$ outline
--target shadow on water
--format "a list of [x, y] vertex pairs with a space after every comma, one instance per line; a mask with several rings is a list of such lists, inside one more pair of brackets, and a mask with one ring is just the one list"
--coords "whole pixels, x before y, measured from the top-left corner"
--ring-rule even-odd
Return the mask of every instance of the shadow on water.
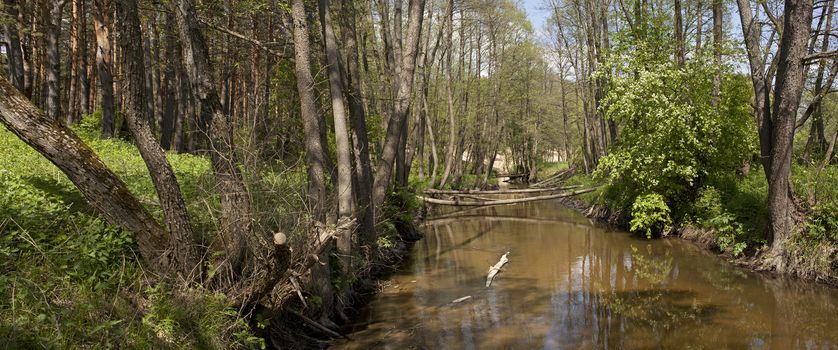
[[[475, 210], [426, 223], [424, 240], [417, 243], [403, 269], [386, 281], [382, 291], [363, 312], [355, 324], [346, 329], [354, 340], [333, 344], [336, 349], [568, 349], [665, 349], [669, 348], [796, 349], [833, 349], [838, 347], [838, 331], [834, 325], [838, 309], [838, 292], [822, 286], [770, 278], [742, 270], [679, 240], [646, 240], [586, 224], [587, 220], [551, 201]], [[490, 288], [484, 287], [487, 269], [506, 251], [510, 251], [509, 261]], [[468, 295], [472, 298], [459, 303], [451, 302]]]

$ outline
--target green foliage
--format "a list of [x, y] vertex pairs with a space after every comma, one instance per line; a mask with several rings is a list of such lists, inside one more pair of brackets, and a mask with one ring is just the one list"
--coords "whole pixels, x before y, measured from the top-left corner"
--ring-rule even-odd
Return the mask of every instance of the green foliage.
[[245, 319], [241, 318], [237, 310], [226, 304], [226, 297], [222, 294], [210, 294], [200, 290], [191, 290], [184, 293], [174, 293], [161, 283], [145, 290], [149, 304], [149, 309], [142, 318], [142, 325], [148, 327], [155, 336], [170, 348], [189, 349], [199, 348], [206, 349], [215, 349], [238, 348], [265, 349], [264, 339], [253, 336], [249, 326]]
[[731, 174], [756, 151], [756, 134], [749, 105], [750, 93], [745, 77], [724, 73], [719, 109], [712, 107], [713, 78], [718, 68], [728, 72], [730, 67], [717, 67], [710, 57], [699, 56], [680, 66], [669, 57], [672, 46], [670, 34], [664, 23], [652, 17], [641, 32], [628, 32], [617, 35], [617, 43], [596, 78], [607, 82], [607, 91], [601, 111], [620, 126], [620, 138], [600, 161], [594, 175], [610, 184], [605, 196], [609, 204], [619, 209], [628, 209], [644, 217], [634, 218], [633, 225], [650, 235], [658, 216], [662, 217], [663, 208], [671, 209], [675, 218], [680, 218], [696, 193], [708, 178], [722, 174]]
[[722, 204], [722, 197], [719, 191], [711, 186], [700, 190], [699, 194], [694, 204], [695, 210], [700, 221], [699, 223], [702, 227], [713, 230], [716, 237], [716, 243], [721, 250], [725, 251], [729, 249], [734, 256], [740, 255], [748, 246], [745, 231], [742, 224], [738, 222], [736, 216], [727, 211]]
[[[5, 153], [0, 160], [0, 340], [8, 348], [257, 348], [263, 347], [263, 341], [253, 335], [246, 322], [235, 310], [224, 304], [224, 297], [201, 290], [173, 291], [161, 286], [144, 289], [145, 277], [138, 261], [133, 238], [130, 233], [106, 223], [95, 214], [69, 180], [52, 164], [5, 129], [0, 129], [0, 147]], [[92, 115], [76, 127], [76, 131], [125, 182], [133, 193], [144, 203], [156, 203], [156, 195], [144, 163], [133, 145], [122, 140], [98, 140], [98, 124]], [[217, 208], [217, 199], [209, 190], [213, 181], [207, 159], [190, 155], [168, 154], [184, 193], [188, 208], [199, 232], [213, 233], [214, 213], [206, 208]], [[149, 206], [148, 210], [160, 217], [159, 207]]]
[[651, 238], [653, 233], [668, 231], [672, 223], [670, 215], [670, 209], [661, 195], [655, 193], [651, 194], [638, 196], [633, 203], [631, 210], [632, 219], [630, 223], [630, 228], [632, 232], [643, 232], [647, 238]]

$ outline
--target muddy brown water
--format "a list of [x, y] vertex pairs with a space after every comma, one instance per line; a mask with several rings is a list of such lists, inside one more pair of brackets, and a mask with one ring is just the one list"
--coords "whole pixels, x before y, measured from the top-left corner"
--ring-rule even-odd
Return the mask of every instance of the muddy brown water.
[[[838, 349], [838, 289], [816, 284], [770, 277], [741, 269], [685, 241], [677, 239], [647, 240], [597, 225], [554, 200], [506, 206], [474, 209], [454, 215], [435, 213], [423, 226], [425, 238], [417, 242], [401, 269], [385, 281], [381, 291], [362, 312], [358, 320], [345, 329], [352, 340], [333, 344], [332, 349], [793, 349]], [[489, 288], [484, 287], [487, 270], [508, 250], [510, 260]], [[472, 297], [457, 304], [451, 301], [468, 296]]]

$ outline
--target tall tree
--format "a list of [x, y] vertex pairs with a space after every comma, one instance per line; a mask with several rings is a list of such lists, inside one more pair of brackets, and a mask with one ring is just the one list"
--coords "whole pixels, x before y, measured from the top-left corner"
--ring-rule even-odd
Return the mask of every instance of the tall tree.
[[25, 91], [24, 70], [24, 63], [23, 52], [21, 44], [19, 31], [17, 23], [18, 13], [18, 6], [15, 0], [4, 0], [4, 6], [6, 14], [8, 18], [4, 26], [4, 36], [6, 40], [6, 46], [8, 61], [8, 75], [11, 84], [21, 91]]
[[172, 237], [171, 241], [177, 263], [177, 268], [184, 278], [190, 279], [201, 275], [200, 255], [193, 241], [193, 231], [179, 185], [171, 165], [153, 135], [145, 111], [146, 92], [145, 87], [145, 77], [139, 15], [136, 0], [115, 0], [117, 30], [116, 35], [118, 45], [123, 52], [121, 59], [124, 75], [122, 82], [124, 86], [125, 102], [123, 113], [129, 129], [136, 143], [149, 171], [159, 199], [167, 229]]
[[116, 124], [115, 109], [115, 98], [113, 80], [113, 53], [111, 47], [111, 37], [110, 28], [112, 16], [111, 0], [95, 0], [96, 4], [96, 9], [93, 13], [94, 32], [96, 41], [96, 66], [98, 81], [101, 93], [101, 108], [102, 112], [101, 131], [102, 138], [110, 138], [114, 136]]
[[233, 127], [230, 113], [224, 113], [213, 79], [208, 47], [198, 26], [196, 13], [191, 0], [176, 0], [177, 10], [176, 15], [182, 46], [183, 59], [191, 84], [200, 100], [202, 120], [206, 120], [210, 130], [205, 130], [209, 136], [211, 161], [221, 200], [220, 238], [225, 249], [226, 256], [225, 265], [229, 267], [231, 275], [235, 277], [240, 274], [248, 250], [252, 253], [259, 253], [266, 244], [265, 239], [252, 232], [253, 218], [250, 197], [238, 166], [238, 157], [235, 151], [233, 140]]
[[355, 193], [357, 202], [356, 209], [363, 213], [360, 227], [362, 234], [361, 243], [368, 244], [374, 240], [374, 212], [370, 207], [373, 178], [366, 121], [366, 116], [362, 93], [362, 86], [357, 41], [356, 18], [357, 14], [354, 0], [342, 1], [341, 31], [346, 51], [347, 78], [345, 82], [347, 87], [347, 94], [350, 110], [350, 125], [352, 136], [355, 161], [355, 178], [357, 182]]
[[380, 159], [377, 166], [373, 189], [373, 208], [379, 208], [384, 202], [386, 191], [390, 184], [396, 154], [402, 131], [406, 122], [411, 100], [415, 66], [423, 18], [425, 0], [410, 0], [409, 7], [407, 37], [402, 46], [401, 60], [397, 61], [400, 73], [397, 77], [398, 81], [398, 87], [394, 104], [394, 112], [387, 124], [384, 143]]
[[326, 171], [327, 157], [325, 146], [321, 138], [321, 123], [314, 94], [314, 81], [310, 70], [311, 58], [308, 26], [305, 7], [303, 0], [292, 0], [291, 12], [293, 24], [293, 36], [295, 59], [295, 73], [297, 80], [297, 86], [301, 107], [300, 111], [303, 119], [305, 138], [306, 157], [308, 165], [309, 201], [315, 220], [325, 222], [326, 189]]
[[47, 116], [54, 119], [58, 119], [61, 109], [61, 91], [60, 87], [61, 75], [60, 50], [61, 22], [62, 21], [63, 9], [68, 0], [56, 0], [52, 1], [44, 1], [42, 11], [44, 22], [44, 35], [46, 54], [46, 85], [44, 107]]
[[[768, 180], [769, 238], [772, 242], [771, 251], [778, 256], [793, 228], [796, 207], [793, 201], [793, 195], [790, 180], [794, 133], [798, 108], [802, 94], [805, 75], [804, 58], [809, 37], [813, 6], [813, 0], [785, 0], [782, 34], [778, 50], [778, 63], [772, 108], [772, 119], [770, 123], [770, 129], [768, 169], [766, 176]], [[783, 265], [779, 263], [778, 268], [782, 269]]]
[[[346, 108], [344, 100], [344, 94], [343, 69], [341, 65], [337, 41], [332, 24], [328, 0], [320, 0], [318, 4], [326, 57], [333, 117], [334, 121], [337, 165], [337, 179], [336, 194], [338, 206], [338, 220], [349, 220], [353, 215], [352, 167], [349, 140], [349, 133], [346, 121]], [[351, 250], [351, 230], [345, 229], [339, 235], [337, 245], [341, 258], [343, 266], [348, 269]]]

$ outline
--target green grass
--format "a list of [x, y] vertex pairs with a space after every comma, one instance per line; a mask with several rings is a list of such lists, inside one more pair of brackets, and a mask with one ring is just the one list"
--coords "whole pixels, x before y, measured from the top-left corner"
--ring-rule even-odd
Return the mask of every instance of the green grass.
[[[73, 185], [56, 167], [5, 129], [0, 129], [0, 147], [5, 155], [0, 160], [0, 343], [9, 348], [225, 348], [258, 347], [262, 340], [253, 337], [249, 326], [236, 310], [225, 304], [223, 296], [199, 290], [177, 291], [156, 282], [145, 274], [135, 252], [135, 243], [131, 234], [104, 222], [93, 212]], [[144, 163], [133, 145], [122, 140], [98, 140], [94, 126], [84, 124], [75, 130], [119, 176], [155, 216], [161, 217], [154, 189]], [[214, 231], [214, 211], [219, 201], [212, 191], [214, 181], [208, 160], [202, 157], [170, 153], [168, 157], [176, 172], [196, 231], [208, 235]]]

